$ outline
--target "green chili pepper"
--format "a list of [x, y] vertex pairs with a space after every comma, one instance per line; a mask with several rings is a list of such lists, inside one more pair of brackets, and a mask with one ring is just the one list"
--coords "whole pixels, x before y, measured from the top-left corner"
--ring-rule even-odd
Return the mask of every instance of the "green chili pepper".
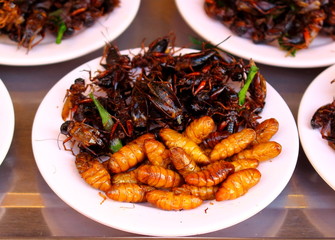
[[[94, 96], [92, 92], [89, 95], [89, 96], [93, 101], [98, 110], [100, 117], [101, 117], [103, 126], [106, 131], [111, 131], [112, 128], [114, 124], [114, 122], [112, 118], [112, 116], [101, 104]], [[112, 152], [116, 152], [122, 147], [122, 143], [120, 139], [116, 138], [115, 138], [110, 141], [110, 145], [109, 147]]]
[[59, 28], [56, 39], [56, 43], [59, 44], [61, 43], [63, 36], [64, 33], [67, 29], [66, 25], [63, 21], [59, 26]]
[[244, 85], [241, 90], [240, 90], [238, 94], [239, 100], [239, 105], [243, 105], [245, 101], [246, 95], [250, 85], [254, 77], [258, 71], [260, 69], [255, 65], [251, 65], [250, 69], [248, 73], [246, 81]]

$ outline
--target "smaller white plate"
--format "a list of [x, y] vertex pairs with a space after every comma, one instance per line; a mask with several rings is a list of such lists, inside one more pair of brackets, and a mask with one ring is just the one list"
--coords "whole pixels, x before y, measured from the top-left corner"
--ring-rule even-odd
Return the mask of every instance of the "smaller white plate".
[[0, 131], [1, 135], [0, 142], [0, 166], [7, 154], [11, 144], [14, 132], [15, 119], [14, 114], [14, 109], [12, 101], [8, 91], [6, 87], [0, 78], [0, 97], [1, 101], [0, 112]]
[[255, 44], [250, 40], [235, 35], [220, 22], [209, 17], [204, 10], [204, 0], [175, 0], [180, 13], [185, 20], [201, 37], [215, 45], [221, 42], [230, 36], [230, 38], [218, 46], [229, 53], [230, 53], [245, 59], [252, 59], [256, 62], [276, 66], [294, 68], [303, 68], [329, 66], [335, 63], [335, 42], [329, 37], [322, 37], [318, 36], [313, 42], [309, 48], [298, 51], [295, 57], [287, 56], [287, 53], [277, 47], [263, 44]]
[[78, 34], [67, 39], [62, 40], [61, 44], [55, 44], [55, 37], [48, 35], [37, 45], [28, 52], [26, 48], [18, 48], [16, 43], [11, 41], [5, 36], [0, 37], [0, 64], [18, 66], [29, 66], [51, 64], [77, 58], [94, 51], [104, 46], [107, 41], [112, 41], [127, 29], [137, 14], [140, 4], [140, 0], [120, 0], [120, 6], [115, 8], [111, 13], [98, 19], [92, 27], [86, 28]]
[[311, 119], [317, 109], [324, 105], [331, 103], [335, 96], [335, 83], [331, 84], [331, 82], [335, 77], [335, 65], [333, 65], [317, 76], [307, 88], [302, 98], [299, 109], [298, 116], [298, 127], [300, 136], [300, 140], [305, 153], [312, 165], [325, 182], [335, 190], [335, 176], [334, 172], [335, 164], [335, 150], [331, 148], [326, 140], [322, 139], [321, 134], [319, 129], [313, 129], [311, 126]]

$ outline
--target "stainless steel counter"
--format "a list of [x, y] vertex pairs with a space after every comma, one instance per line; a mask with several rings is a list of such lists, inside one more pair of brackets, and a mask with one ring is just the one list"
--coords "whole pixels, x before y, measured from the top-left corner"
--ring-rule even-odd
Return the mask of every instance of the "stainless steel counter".
[[[24, 67], [0, 66], [0, 76], [9, 91], [13, 101], [15, 110], [15, 132], [11, 147], [4, 161], [0, 167], [0, 238], [15, 238], [28, 237], [33, 239], [37, 238], [114, 237], [127, 237], [132, 238], [145, 237], [107, 227], [96, 222], [80, 214], [65, 204], [48, 186], [42, 177], [35, 163], [31, 145], [31, 132], [34, 115], [41, 101], [48, 91], [57, 81], [74, 68], [102, 54], [102, 49], [82, 57], [61, 63], [35, 67]], [[335, 238], [335, 192], [320, 177], [310, 164], [301, 148], [295, 171], [289, 183], [279, 196], [266, 208], [254, 216], [234, 226], [218, 231], [193, 237], [207, 238], [211, 237], [224, 238], [317, 238]], [[177, 35], [176, 46], [190, 46], [189, 37], [197, 35], [184, 21], [177, 10], [173, 0], [142, 0], [139, 11], [135, 19], [126, 31], [113, 41], [122, 49], [138, 47], [144, 38], [149, 41], [172, 31]], [[298, 69], [288, 69], [263, 65], [259, 65], [263, 74], [271, 85], [282, 95], [296, 119], [300, 100], [307, 86], [324, 68]]]

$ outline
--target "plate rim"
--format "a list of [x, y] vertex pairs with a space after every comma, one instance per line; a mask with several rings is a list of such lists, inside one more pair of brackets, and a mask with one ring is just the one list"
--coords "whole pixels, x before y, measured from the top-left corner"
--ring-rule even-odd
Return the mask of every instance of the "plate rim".
[[5, 120], [5, 124], [1, 123], [2, 129], [4, 127], [6, 135], [2, 133], [1, 138], [2, 138], [1, 142], [0, 155], [0, 165], [2, 164], [5, 159], [7, 155], [13, 140], [15, 125], [15, 116], [14, 107], [10, 94], [3, 81], [0, 78], [0, 90], [2, 94], [2, 98], [4, 98], [4, 103], [3, 101], [2, 108], [6, 111], [4, 112]]

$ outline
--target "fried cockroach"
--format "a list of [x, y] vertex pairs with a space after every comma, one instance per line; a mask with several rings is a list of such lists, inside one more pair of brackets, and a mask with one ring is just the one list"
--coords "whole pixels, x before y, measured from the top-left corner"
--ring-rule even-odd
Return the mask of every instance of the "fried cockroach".
[[137, 138], [121, 148], [118, 152], [114, 153], [110, 156], [108, 167], [113, 173], [117, 173], [126, 171], [137, 164], [143, 161], [145, 157], [144, 145], [144, 141], [147, 139], [154, 139], [154, 135], [149, 133], [147, 133]]
[[274, 118], [270, 118], [265, 120], [258, 125], [257, 125], [255, 129], [256, 133], [256, 138], [253, 143], [255, 146], [255, 144], [269, 141], [277, 132], [279, 128], [279, 124], [277, 120]]
[[145, 141], [144, 146], [147, 157], [149, 161], [152, 165], [159, 166], [166, 168], [171, 161], [169, 157], [170, 154], [168, 149], [164, 146], [164, 144], [154, 139], [149, 139]]
[[148, 202], [157, 207], [164, 210], [184, 210], [193, 209], [201, 205], [203, 201], [198, 197], [192, 195], [184, 194], [175, 194], [172, 192], [165, 191], [161, 190], [154, 190], [147, 193], [146, 196]]
[[[93, 154], [96, 155], [96, 154], [90, 147], [94, 147], [103, 151], [106, 149], [106, 142], [103, 135], [98, 129], [91, 126], [87, 124], [70, 120], [68, 120], [63, 123], [60, 128], [61, 133], [67, 136], [67, 137], [63, 142], [64, 149], [67, 150], [72, 151], [72, 147], [74, 146], [75, 142], [77, 142], [79, 147], [82, 147], [89, 151]], [[66, 148], [65, 144], [69, 141], [70, 141], [74, 139], [71, 149]]]
[[202, 118], [196, 119], [189, 124], [186, 128], [184, 132], [184, 135], [191, 139], [191, 140], [197, 144], [200, 144], [210, 133], [214, 131], [215, 127], [215, 123], [211, 117], [207, 116], [203, 116]]
[[160, 137], [161, 137], [168, 148], [176, 147], [180, 147], [184, 149], [184, 150], [189, 156], [189, 157], [197, 163], [206, 165], [206, 164], [210, 163], [209, 159], [208, 158], [205, 154], [203, 150], [194, 142], [187, 137], [182, 134], [177, 132], [177, 131], [167, 128], [163, 128], [160, 132]]
[[218, 189], [218, 186], [201, 187], [189, 185], [187, 184], [183, 184], [182, 186], [173, 188], [172, 191], [176, 194], [190, 194], [198, 197], [202, 199], [203, 200], [211, 200], [215, 199], [215, 194]]
[[137, 179], [141, 182], [148, 185], [159, 188], [167, 188], [179, 186], [182, 182], [182, 177], [176, 172], [172, 170], [163, 168], [164, 167], [149, 165], [141, 165], [141, 166], [137, 168]]
[[210, 159], [211, 161], [215, 161], [229, 157], [239, 152], [247, 147], [251, 142], [255, 140], [256, 136], [256, 132], [252, 129], [250, 128], [246, 128], [238, 132], [233, 134], [228, 137], [229, 138], [224, 139], [219, 143], [215, 146], [210, 155]]
[[232, 160], [235, 161], [239, 159], [255, 159], [261, 162], [261, 161], [265, 161], [273, 158], [277, 156], [281, 153], [282, 148], [280, 144], [274, 141], [269, 141], [267, 142], [258, 144], [253, 146], [249, 149], [246, 149], [238, 153], [232, 157]]
[[104, 166], [102, 166], [104, 165], [94, 158], [88, 153], [84, 152], [77, 154], [76, 157], [75, 163], [79, 173], [81, 176], [89, 185], [102, 191], [107, 191], [111, 186], [110, 175], [107, 170]]
[[229, 162], [234, 165], [235, 171], [235, 172], [238, 171], [249, 168], [257, 168], [259, 164], [259, 161], [256, 159], [238, 159], [235, 161]]
[[193, 172], [197, 172], [201, 170], [199, 166], [190, 158], [189, 157], [183, 149], [179, 147], [175, 147], [170, 149], [171, 156], [171, 160], [174, 166], [179, 173], [184, 177]]
[[230, 200], [235, 199], [245, 194], [250, 188], [254, 186], [259, 182], [261, 177], [261, 173], [257, 169], [251, 168], [250, 169], [246, 169], [239, 171], [236, 172], [230, 175], [221, 185], [216, 193], [216, 201]]
[[231, 163], [221, 160], [223, 161], [217, 161], [210, 164], [206, 166], [204, 170], [201, 171], [188, 174], [185, 178], [186, 183], [190, 184], [191, 185], [202, 187], [203, 186], [213, 186], [218, 184], [228, 177], [227, 176], [233, 173], [234, 171], [234, 167]]
[[137, 183], [139, 182], [136, 177], [137, 172], [136, 174], [137, 169], [135, 169], [127, 172], [123, 172], [114, 174], [111, 178], [111, 182], [112, 184], [127, 183]]
[[150, 186], [142, 185], [131, 183], [121, 183], [119, 184], [113, 184], [111, 188], [106, 192], [106, 195], [111, 199], [116, 201], [127, 202], [146, 202], [146, 193], [155, 189], [155, 188]]

